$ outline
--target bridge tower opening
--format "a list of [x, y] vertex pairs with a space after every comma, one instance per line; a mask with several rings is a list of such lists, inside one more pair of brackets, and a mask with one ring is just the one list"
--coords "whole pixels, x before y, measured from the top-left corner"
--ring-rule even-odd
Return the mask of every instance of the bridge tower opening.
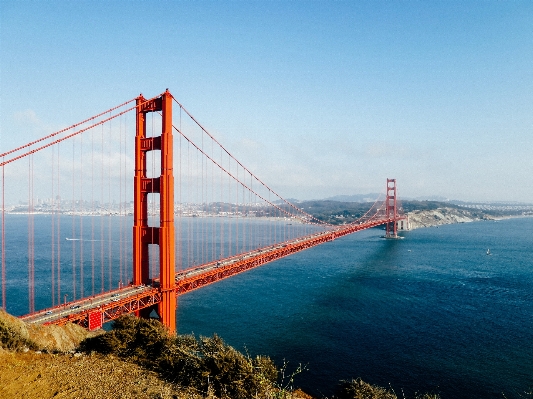
[[[151, 100], [147, 100], [141, 95], [136, 98], [136, 127], [135, 150], [133, 249], [133, 285], [149, 285], [153, 283], [150, 276], [149, 245], [159, 245], [159, 288], [161, 300], [156, 306], [136, 311], [137, 316], [147, 318], [154, 309], [157, 313], [161, 321], [171, 333], [175, 333], [176, 325], [175, 262], [174, 191], [173, 160], [172, 105], [172, 97], [168, 89], [161, 96]], [[146, 117], [149, 112], [160, 112], [162, 116], [162, 131], [160, 136], [147, 138]], [[148, 213], [148, 194], [159, 193], [159, 227], [149, 226]], [[160, 150], [161, 175], [157, 177], [147, 177], [147, 152]]]
[[397, 233], [397, 221], [399, 217], [397, 209], [397, 198], [396, 183], [396, 179], [387, 179], [386, 209], [386, 218], [391, 221], [386, 223], [386, 238], [398, 238]]

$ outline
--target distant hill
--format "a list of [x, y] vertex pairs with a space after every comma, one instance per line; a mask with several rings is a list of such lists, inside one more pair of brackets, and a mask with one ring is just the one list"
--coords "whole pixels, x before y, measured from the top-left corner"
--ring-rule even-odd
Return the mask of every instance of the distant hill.
[[372, 193], [370, 194], [365, 194], [343, 195], [339, 195], [327, 198], [322, 201], [328, 201], [351, 202], [373, 202], [381, 195], [376, 193]]
[[[288, 202], [294, 204], [300, 203], [301, 201], [297, 199], [293, 198], [286, 198], [288, 199], [284, 199]], [[274, 200], [276, 201], [272, 201], [272, 203], [278, 205], [282, 205], [286, 203], [285, 201], [281, 200]]]
[[[352, 202], [374, 202], [379, 196], [384, 197], [384, 194], [372, 193], [366, 194], [340, 195], [329, 197], [322, 200], [327, 201]], [[410, 198], [412, 197], [403, 197], [402, 195], [401, 200], [418, 201], [426, 201], [447, 202], [450, 200], [446, 197], [438, 196], [433, 196]]]
[[[400, 212], [407, 213], [418, 212], [426, 212], [434, 216], [434, 211], [441, 209], [446, 209], [449, 215], [456, 214], [457, 217], [465, 217], [475, 220], [487, 219], [512, 216], [529, 216], [533, 215], [533, 206], [529, 205], [499, 205], [497, 206], [493, 205], [465, 204], [459, 205], [451, 202], [433, 201], [403, 200], [399, 202]], [[348, 201], [326, 200], [304, 201], [300, 202], [298, 206], [321, 221], [337, 225], [351, 223], [364, 215], [374, 203], [376, 198], [374, 198], [370, 201], [363, 202], [357, 201]], [[418, 223], [422, 225], [430, 223], [426, 221]]]

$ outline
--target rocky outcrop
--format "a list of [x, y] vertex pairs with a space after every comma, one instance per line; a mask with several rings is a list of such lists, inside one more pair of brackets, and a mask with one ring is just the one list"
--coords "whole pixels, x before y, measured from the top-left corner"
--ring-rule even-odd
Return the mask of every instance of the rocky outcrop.
[[410, 229], [414, 229], [422, 227], [429, 227], [447, 224], [464, 223], [482, 220], [493, 220], [494, 218], [486, 214], [480, 215], [478, 212], [474, 213], [471, 211], [465, 209], [449, 208], [439, 208], [435, 210], [415, 211], [408, 213]]

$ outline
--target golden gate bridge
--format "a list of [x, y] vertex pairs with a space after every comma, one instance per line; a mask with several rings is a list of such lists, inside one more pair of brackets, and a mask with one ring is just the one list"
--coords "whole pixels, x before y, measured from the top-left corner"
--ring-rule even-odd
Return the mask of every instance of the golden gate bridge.
[[[9, 273], [14, 267], [26, 269], [28, 312], [19, 318], [29, 323], [54, 324], [77, 323], [91, 330], [126, 313], [148, 318], [155, 314], [171, 332], [175, 332], [177, 296], [181, 295], [292, 254], [368, 228], [385, 225], [385, 238], [397, 238], [398, 223], [405, 219], [398, 202], [395, 179], [387, 179], [385, 200], [377, 200], [367, 211], [350, 224], [332, 225], [324, 222], [280, 196], [240, 162], [179, 103], [168, 90], [150, 100], [140, 96], [78, 123], [1, 154], [2, 180], [1, 276], [2, 284], [2, 307], [6, 309], [9, 300]], [[11, 231], [22, 224], [28, 225], [24, 239], [14, 239]], [[27, 247], [23, 255], [13, 248]], [[130, 136], [136, 131], [134, 144]]]

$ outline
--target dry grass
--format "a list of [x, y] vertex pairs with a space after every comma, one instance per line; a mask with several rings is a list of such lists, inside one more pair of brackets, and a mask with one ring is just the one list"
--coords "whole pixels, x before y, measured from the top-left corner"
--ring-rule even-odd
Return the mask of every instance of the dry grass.
[[[61, 398], [92, 399], [107, 399], [111, 398], [132, 399], [191, 399], [216, 398], [211, 395], [204, 396], [190, 390], [188, 391], [160, 379], [156, 373], [148, 371], [132, 363], [123, 361], [113, 356], [69, 354], [41, 354], [30, 351], [23, 353], [11, 352], [0, 349], [0, 398], [35, 399]], [[315, 399], [299, 390], [287, 395], [287, 399]]]
[[84, 399], [131, 398], [148, 399], [185, 398], [192, 399], [194, 395], [185, 394], [177, 395], [177, 387], [160, 380], [155, 373], [149, 372], [131, 363], [125, 362], [110, 356], [105, 357], [97, 355], [82, 356], [49, 354], [39, 354], [34, 352], [18, 353], [4, 351], [0, 353], [0, 397], [7, 398], [45, 399], [50, 398], [75, 398]]

